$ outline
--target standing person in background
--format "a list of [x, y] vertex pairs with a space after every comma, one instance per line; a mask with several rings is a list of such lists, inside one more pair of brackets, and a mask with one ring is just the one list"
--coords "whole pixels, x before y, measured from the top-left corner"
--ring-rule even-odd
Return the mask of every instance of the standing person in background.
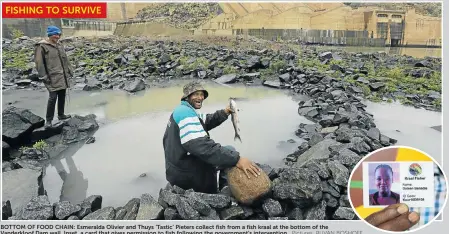
[[66, 91], [69, 86], [69, 80], [73, 75], [72, 67], [65, 52], [64, 46], [58, 42], [62, 33], [58, 27], [54, 26], [48, 26], [47, 33], [48, 38], [40, 41], [35, 46], [35, 51], [34, 58], [39, 77], [39, 78], [45, 85], [49, 93], [46, 115], [46, 122], [45, 127], [51, 127], [54, 116], [56, 101], [58, 101], [58, 119], [62, 120], [70, 118], [70, 115], [65, 115], [64, 112]]

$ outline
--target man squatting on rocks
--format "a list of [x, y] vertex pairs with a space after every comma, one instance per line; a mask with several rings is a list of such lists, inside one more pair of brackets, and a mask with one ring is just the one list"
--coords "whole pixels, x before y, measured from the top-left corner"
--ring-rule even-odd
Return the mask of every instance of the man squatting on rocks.
[[203, 101], [208, 97], [208, 93], [198, 82], [191, 82], [184, 86], [180, 105], [175, 108], [169, 119], [163, 139], [163, 144], [165, 155], [166, 178], [172, 185], [176, 185], [184, 189], [192, 189], [197, 192], [210, 193], [218, 193], [217, 178], [217, 170], [220, 170], [220, 179], [223, 179], [223, 169], [229, 168], [235, 166], [244, 171], [249, 179], [251, 174], [256, 177], [260, 174], [261, 169], [253, 162], [248, 159], [243, 157], [231, 146], [222, 146], [211, 139], [208, 132], [227, 120], [232, 111], [229, 105], [223, 110], [219, 110], [212, 114], [204, 115], [196, 112], [202, 107]]
[[62, 120], [70, 118], [70, 115], [65, 115], [64, 113], [66, 90], [69, 86], [69, 80], [73, 75], [72, 67], [65, 52], [64, 46], [59, 41], [61, 34], [61, 30], [55, 26], [48, 26], [47, 31], [48, 39], [42, 40], [35, 45], [35, 51], [34, 58], [39, 77], [43, 82], [49, 92], [46, 115], [46, 122], [45, 127], [51, 127], [55, 111], [56, 99], [58, 102], [58, 119]]

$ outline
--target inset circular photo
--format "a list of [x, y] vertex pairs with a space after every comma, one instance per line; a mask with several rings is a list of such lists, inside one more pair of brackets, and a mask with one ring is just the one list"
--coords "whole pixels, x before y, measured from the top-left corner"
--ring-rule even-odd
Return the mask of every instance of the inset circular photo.
[[422, 228], [437, 220], [442, 220], [441, 215], [447, 200], [447, 179], [442, 169], [433, 157], [418, 149], [405, 146], [391, 146], [376, 150], [365, 157], [354, 167], [349, 179], [348, 189], [349, 200], [357, 216], [371, 226], [377, 229], [388, 232], [411, 232]]

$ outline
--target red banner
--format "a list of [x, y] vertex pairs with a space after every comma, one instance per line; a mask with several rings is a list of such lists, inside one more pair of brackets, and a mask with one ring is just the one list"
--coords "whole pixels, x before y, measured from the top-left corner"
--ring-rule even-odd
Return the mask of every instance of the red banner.
[[3, 2], [2, 5], [2, 18], [107, 18], [107, 2], [69, 2], [63, 3], [59, 2]]

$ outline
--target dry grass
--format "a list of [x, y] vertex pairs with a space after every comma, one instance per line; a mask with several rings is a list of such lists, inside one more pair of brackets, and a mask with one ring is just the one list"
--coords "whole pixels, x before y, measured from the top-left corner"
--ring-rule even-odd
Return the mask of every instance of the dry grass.
[[232, 193], [236, 200], [243, 204], [249, 205], [261, 197], [268, 193], [271, 189], [271, 181], [265, 172], [261, 171], [261, 175], [257, 177], [252, 176], [249, 180], [245, 173], [240, 169], [236, 167], [232, 167], [227, 173], [228, 183], [230, 187]]

